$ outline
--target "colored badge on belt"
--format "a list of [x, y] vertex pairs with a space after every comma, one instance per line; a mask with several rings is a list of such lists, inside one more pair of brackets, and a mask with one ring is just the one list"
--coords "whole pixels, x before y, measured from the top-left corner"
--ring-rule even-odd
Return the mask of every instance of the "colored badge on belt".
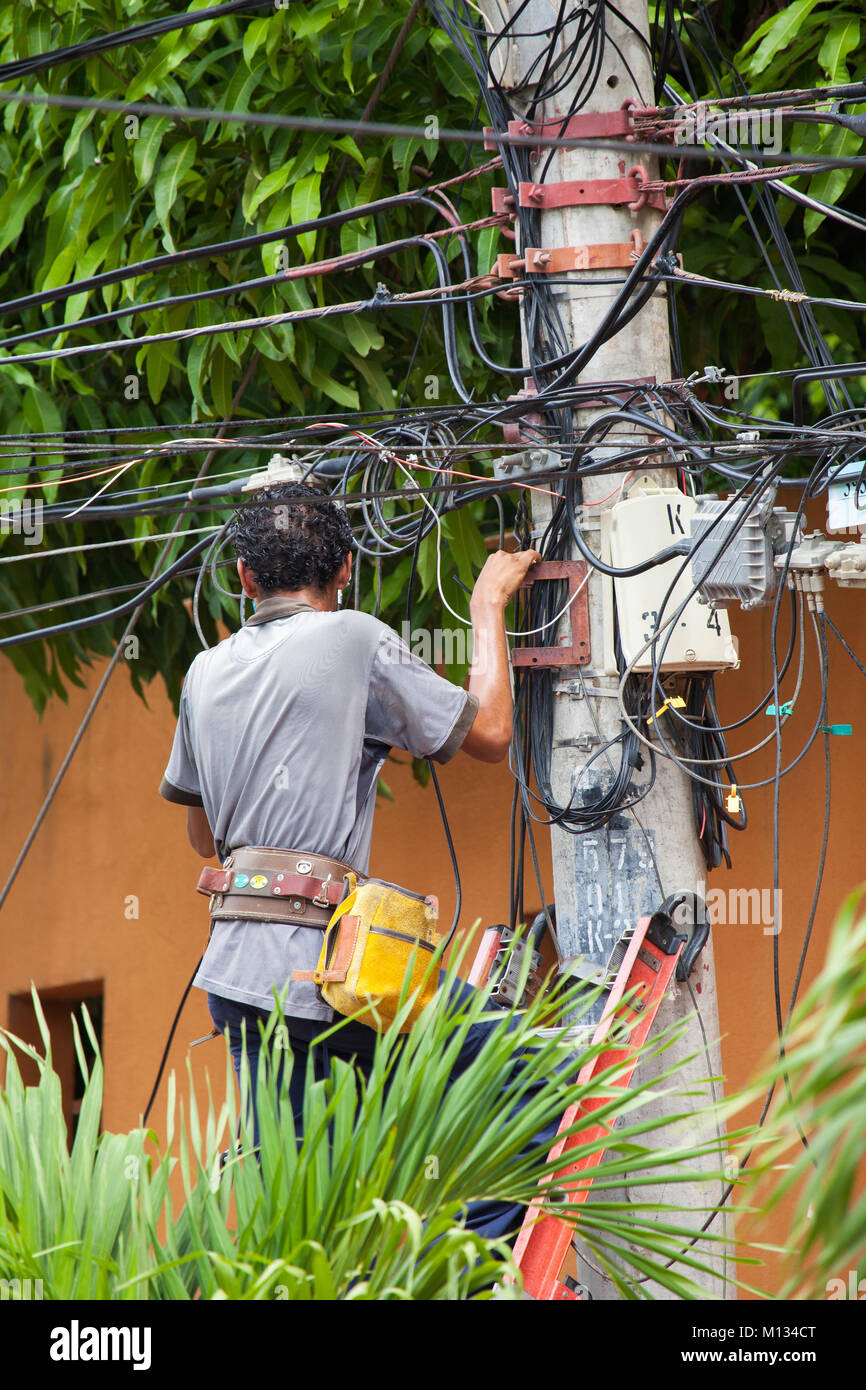
[[259, 890], [266, 887], [268, 883], [268, 878], [264, 875], [258, 874], [251, 877], [249, 881], [251, 888]]
[[249, 876], [242, 873], [240, 874], [235, 874], [233, 880], [233, 885], [238, 888], [245, 887], [249, 881]]

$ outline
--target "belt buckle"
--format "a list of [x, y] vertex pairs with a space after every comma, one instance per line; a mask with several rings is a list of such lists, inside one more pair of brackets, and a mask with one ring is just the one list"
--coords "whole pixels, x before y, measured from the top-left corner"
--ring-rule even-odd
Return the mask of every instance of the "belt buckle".
[[332, 879], [332, 876], [329, 871], [326, 878], [321, 882], [321, 886], [319, 892], [312, 900], [313, 905], [323, 908], [328, 908], [330, 904], [327, 897], [327, 888]]

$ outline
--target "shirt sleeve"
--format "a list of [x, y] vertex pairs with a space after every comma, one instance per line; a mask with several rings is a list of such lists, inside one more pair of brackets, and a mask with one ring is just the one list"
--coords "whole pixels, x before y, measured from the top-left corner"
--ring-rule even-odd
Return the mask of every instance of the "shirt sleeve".
[[439, 676], [394, 633], [387, 629], [380, 639], [373, 658], [366, 716], [366, 737], [406, 750], [417, 757], [429, 757], [440, 763], [446, 762], [456, 754], [471, 727], [479, 706], [478, 698]]
[[171, 802], [188, 806], [203, 806], [200, 781], [191, 745], [187, 689], [185, 685], [181, 695], [179, 716], [169, 761], [159, 788], [160, 795]]

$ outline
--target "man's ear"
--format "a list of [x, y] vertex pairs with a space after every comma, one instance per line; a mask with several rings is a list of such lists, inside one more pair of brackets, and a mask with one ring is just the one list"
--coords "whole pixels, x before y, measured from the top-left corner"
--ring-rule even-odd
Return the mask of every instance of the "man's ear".
[[258, 597], [258, 589], [251, 568], [244, 563], [241, 559], [237, 559], [237, 572], [244, 591], [249, 598], [254, 599]]
[[337, 587], [341, 589], [347, 586], [351, 580], [353, 561], [353, 553], [349, 551], [337, 575]]

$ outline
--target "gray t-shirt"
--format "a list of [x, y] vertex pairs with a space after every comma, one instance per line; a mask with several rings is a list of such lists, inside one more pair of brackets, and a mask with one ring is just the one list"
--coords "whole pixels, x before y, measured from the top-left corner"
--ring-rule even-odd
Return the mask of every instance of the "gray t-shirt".
[[[281, 596], [261, 600], [242, 630], [195, 658], [185, 678], [173, 747], [159, 792], [170, 801], [204, 807], [220, 861], [241, 845], [279, 847], [337, 858], [364, 873], [368, 870], [378, 772], [392, 746], [445, 763], [458, 750], [476, 715], [478, 700], [436, 674], [379, 620], [355, 610], [324, 612]], [[330, 1021], [333, 1012], [318, 1000], [311, 982], [291, 982], [292, 971], [316, 968], [323, 932], [310, 926], [260, 922], [216, 921], [195, 985], [209, 992], [265, 1009], [273, 1007], [273, 990], [286, 991], [286, 1015]]]

